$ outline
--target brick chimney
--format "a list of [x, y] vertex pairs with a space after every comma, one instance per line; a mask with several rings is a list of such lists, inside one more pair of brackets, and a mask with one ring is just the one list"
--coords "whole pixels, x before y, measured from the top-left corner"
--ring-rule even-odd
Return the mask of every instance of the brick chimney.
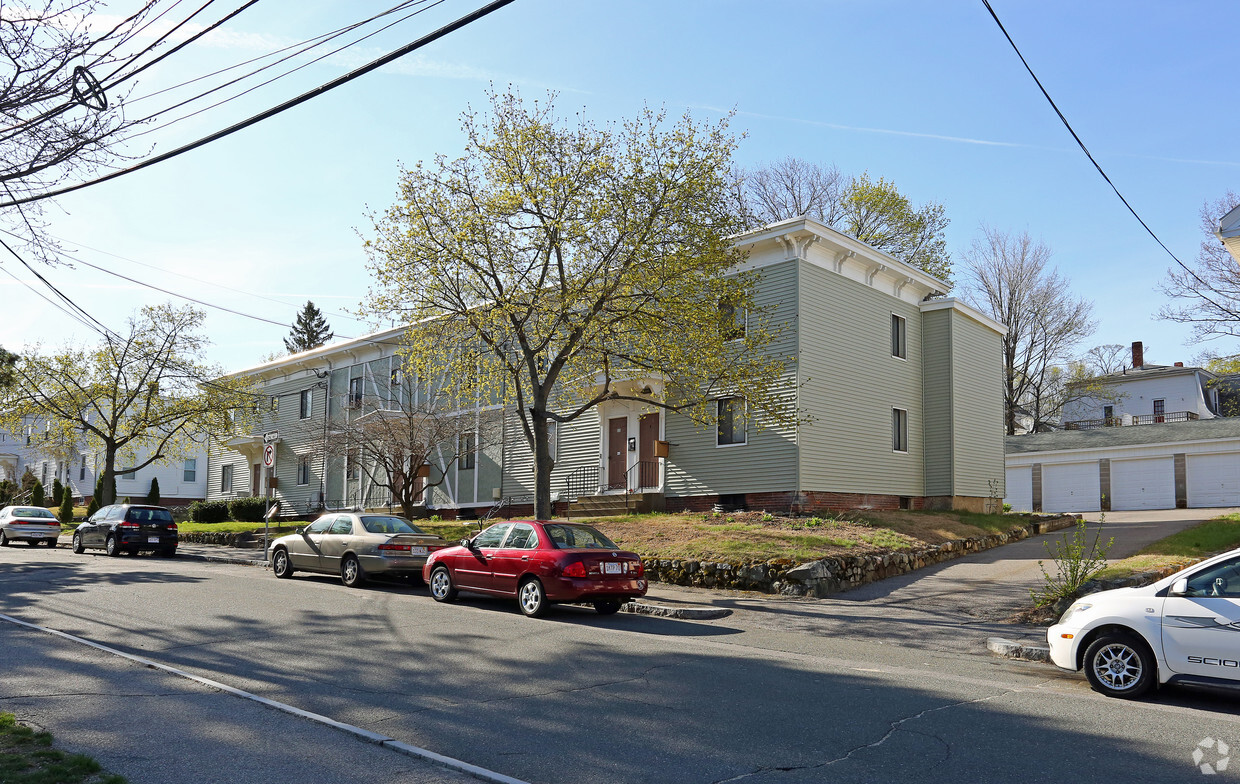
[[1174, 362], [1174, 367], [1181, 368], [1185, 367], [1183, 362]]
[[1134, 369], [1140, 369], [1144, 367], [1143, 348], [1143, 344], [1140, 340], [1132, 343], [1131, 347], [1132, 365]]

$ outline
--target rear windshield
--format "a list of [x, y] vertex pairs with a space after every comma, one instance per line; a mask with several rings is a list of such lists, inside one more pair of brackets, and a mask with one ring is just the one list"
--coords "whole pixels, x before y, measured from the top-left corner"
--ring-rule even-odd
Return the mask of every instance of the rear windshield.
[[172, 518], [171, 513], [166, 509], [144, 508], [130, 508], [126, 516], [127, 520], [131, 522], [142, 523], [172, 523]]
[[33, 507], [18, 507], [14, 509], [13, 516], [27, 518], [45, 518], [55, 519], [55, 517], [47, 508]]
[[586, 525], [544, 524], [544, 530], [559, 549], [618, 549], [617, 545], [595, 528]]
[[424, 533], [402, 518], [390, 516], [362, 516], [361, 520], [366, 530], [371, 533], [385, 534]]

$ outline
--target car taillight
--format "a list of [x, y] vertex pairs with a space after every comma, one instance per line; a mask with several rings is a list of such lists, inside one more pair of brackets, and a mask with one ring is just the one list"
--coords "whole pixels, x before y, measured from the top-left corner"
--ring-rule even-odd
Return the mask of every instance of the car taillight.
[[638, 560], [629, 563], [629, 570], [631, 574], [635, 574], [636, 577], [640, 577], [644, 576], [644, 565], [642, 561]]
[[171, 523], [167, 526], [167, 530], [173, 531], [177, 531], [179, 526], [175, 523]]
[[119, 526], [119, 528], [128, 530], [135, 529], [139, 529], [140, 525], [136, 523], [130, 522], [122, 522]]
[[389, 551], [410, 552], [412, 546], [408, 544], [395, 544], [385, 543], [378, 546], [379, 551]]
[[562, 568], [562, 575], [566, 577], [584, 579], [586, 576], [586, 570], [584, 564], [578, 560]]

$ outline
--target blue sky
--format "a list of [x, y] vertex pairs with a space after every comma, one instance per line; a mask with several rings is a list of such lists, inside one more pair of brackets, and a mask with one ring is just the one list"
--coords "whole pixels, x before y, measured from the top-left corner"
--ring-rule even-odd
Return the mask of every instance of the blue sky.
[[[789, 155], [892, 181], [915, 202], [941, 201], [950, 220], [948, 246], [957, 261], [984, 223], [1041, 237], [1077, 293], [1094, 300], [1098, 331], [1080, 347], [1143, 340], [1151, 362], [1191, 361], [1205, 349], [1234, 354], [1240, 345], [1189, 345], [1187, 329], [1156, 318], [1170, 259], [1123, 207], [1062, 127], [979, 0], [975, 2], [586, 2], [521, 0], [399, 62], [239, 134], [149, 169], [63, 197], [51, 211], [52, 232], [91, 263], [230, 308], [289, 324], [306, 298], [318, 303], [339, 335], [357, 336], [370, 328], [346, 317], [366, 295], [368, 282], [362, 245], [369, 210], [385, 209], [395, 197], [399, 165], [460, 153], [459, 114], [468, 107], [485, 108], [487, 84], [514, 85], [529, 99], [555, 89], [562, 114], [583, 110], [599, 123], [631, 116], [647, 103], [713, 121], [734, 108], [733, 129], [747, 133], [736, 159], [747, 167]], [[1240, 186], [1236, 101], [1226, 93], [1235, 71], [1225, 32], [1240, 29], [1240, 4], [1233, 2], [1039, 2], [992, 0], [1004, 24], [1090, 150], [1153, 229], [1186, 262], [1198, 253], [1200, 205]], [[235, 18], [221, 35], [194, 45], [142, 76], [132, 98], [339, 26], [389, 4], [368, 2], [300, 2], [295, 16], [269, 0]], [[447, 2], [347, 52], [238, 100], [135, 140], [130, 153], [140, 156], [190, 141], [329, 79], [480, 5], [479, 0]], [[8, 279], [9, 318], [0, 320], [0, 344], [11, 350], [93, 340], [93, 335]], [[169, 297], [81, 267], [52, 269], [47, 277], [115, 330], [135, 308]], [[212, 310], [207, 321], [212, 360], [234, 371], [281, 349], [287, 329]], [[131, 104], [134, 114], [162, 100], [157, 97]]]

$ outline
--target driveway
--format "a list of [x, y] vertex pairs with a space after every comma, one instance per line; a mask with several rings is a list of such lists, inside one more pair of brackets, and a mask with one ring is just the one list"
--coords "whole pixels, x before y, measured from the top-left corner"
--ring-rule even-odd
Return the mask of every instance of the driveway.
[[[811, 600], [778, 598], [741, 592], [724, 592], [653, 584], [649, 599], [667, 605], [690, 604], [726, 607], [735, 611], [729, 623], [768, 629], [827, 635], [884, 639], [894, 643], [957, 651], [980, 651], [987, 637], [996, 635], [1018, 640], [1043, 641], [1042, 628], [1003, 622], [1029, 604], [1030, 590], [1042, 587], [1043, 577], [1039, 561], [1053, 571], [1050, 553], [1058, 539], [1074, 534], [1074, 527], [996, 548], [861, 587], [826, 599]], [[1091, 537], [1115, 538], [1109, 554], [1113, 561], [1130, 556], [1150, 543], [1208, 519], [1240, 509], [1228, 508], [1105, 513], [1105, 523], [1100, 523], [1098, 514], [1086, 515]]]

